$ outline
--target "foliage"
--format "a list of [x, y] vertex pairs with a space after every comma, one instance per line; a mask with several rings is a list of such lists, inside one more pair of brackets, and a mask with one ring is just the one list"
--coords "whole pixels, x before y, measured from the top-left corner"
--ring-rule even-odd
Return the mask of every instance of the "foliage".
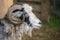
[[60, 18], [53, 14], [51, 14], [50, 21], [48, 22], [43, 22], [43, 25], [46, 26], [54, 28], [59, 28], [60, 26]]

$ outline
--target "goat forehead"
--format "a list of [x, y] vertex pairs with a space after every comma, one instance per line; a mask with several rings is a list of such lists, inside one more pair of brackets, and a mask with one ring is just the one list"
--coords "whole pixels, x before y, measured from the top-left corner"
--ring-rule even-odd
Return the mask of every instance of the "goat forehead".
[[23, 4], [23, 6], [25, 10], [28, 14], [30, 17], [35, 18], [37, 19], [36, 15], [32, 12], [32, 6], [31, 6], [27, 4]]
[[24, 10], [28, 12], [31, 11], [32, 11], [33, 8], [31, 8], [33, 7], [28, 4], [23, 4], [23, 6]]
[[32, 24], [33, 22], [36, 23], [40, 22], [40, 21], [32, 11], [32, 6], [31, 6], [27, 4], [23, 4], [24, 9], [27, 14], [29, 15], [29, 19]]
[[27, 14], [29, 15], [31, 19], [35, 19], [39, 21], [39, 20], [33, 12]]
[[31, 8], [33, 7], [28, 4], [23, 4], [23, 7], [26, 8], [33, 9]]

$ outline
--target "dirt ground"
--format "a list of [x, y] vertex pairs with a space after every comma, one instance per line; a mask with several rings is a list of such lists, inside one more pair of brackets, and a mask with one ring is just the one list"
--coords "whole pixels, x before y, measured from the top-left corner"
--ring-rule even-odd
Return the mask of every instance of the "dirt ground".
[[35, 29], [34, 29], [32, 33], [34, 33], [32, 35], [34, 36], [30, 37], [26, 35], [23, 37], [23, 40], [60, 40], [60, 30], [59, 29], [55, 29], [46, 27], [41, 27], [39, 30]]

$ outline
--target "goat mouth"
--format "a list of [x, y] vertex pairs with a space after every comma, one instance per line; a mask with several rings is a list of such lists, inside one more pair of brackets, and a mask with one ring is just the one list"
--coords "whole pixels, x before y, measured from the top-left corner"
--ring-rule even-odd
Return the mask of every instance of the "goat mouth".
[[36, 26], [39, 27], [43, 25], [41, 24], [35, 24], [32, 26]]

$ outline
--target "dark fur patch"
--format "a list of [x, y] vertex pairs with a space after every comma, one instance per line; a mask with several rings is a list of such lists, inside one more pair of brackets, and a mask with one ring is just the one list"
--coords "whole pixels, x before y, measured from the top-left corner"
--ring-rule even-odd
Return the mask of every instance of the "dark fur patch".
[[25, 21], [30, 27], [32, 25], [29, 20], [29, 17], [27, 17], [26, 16]]

